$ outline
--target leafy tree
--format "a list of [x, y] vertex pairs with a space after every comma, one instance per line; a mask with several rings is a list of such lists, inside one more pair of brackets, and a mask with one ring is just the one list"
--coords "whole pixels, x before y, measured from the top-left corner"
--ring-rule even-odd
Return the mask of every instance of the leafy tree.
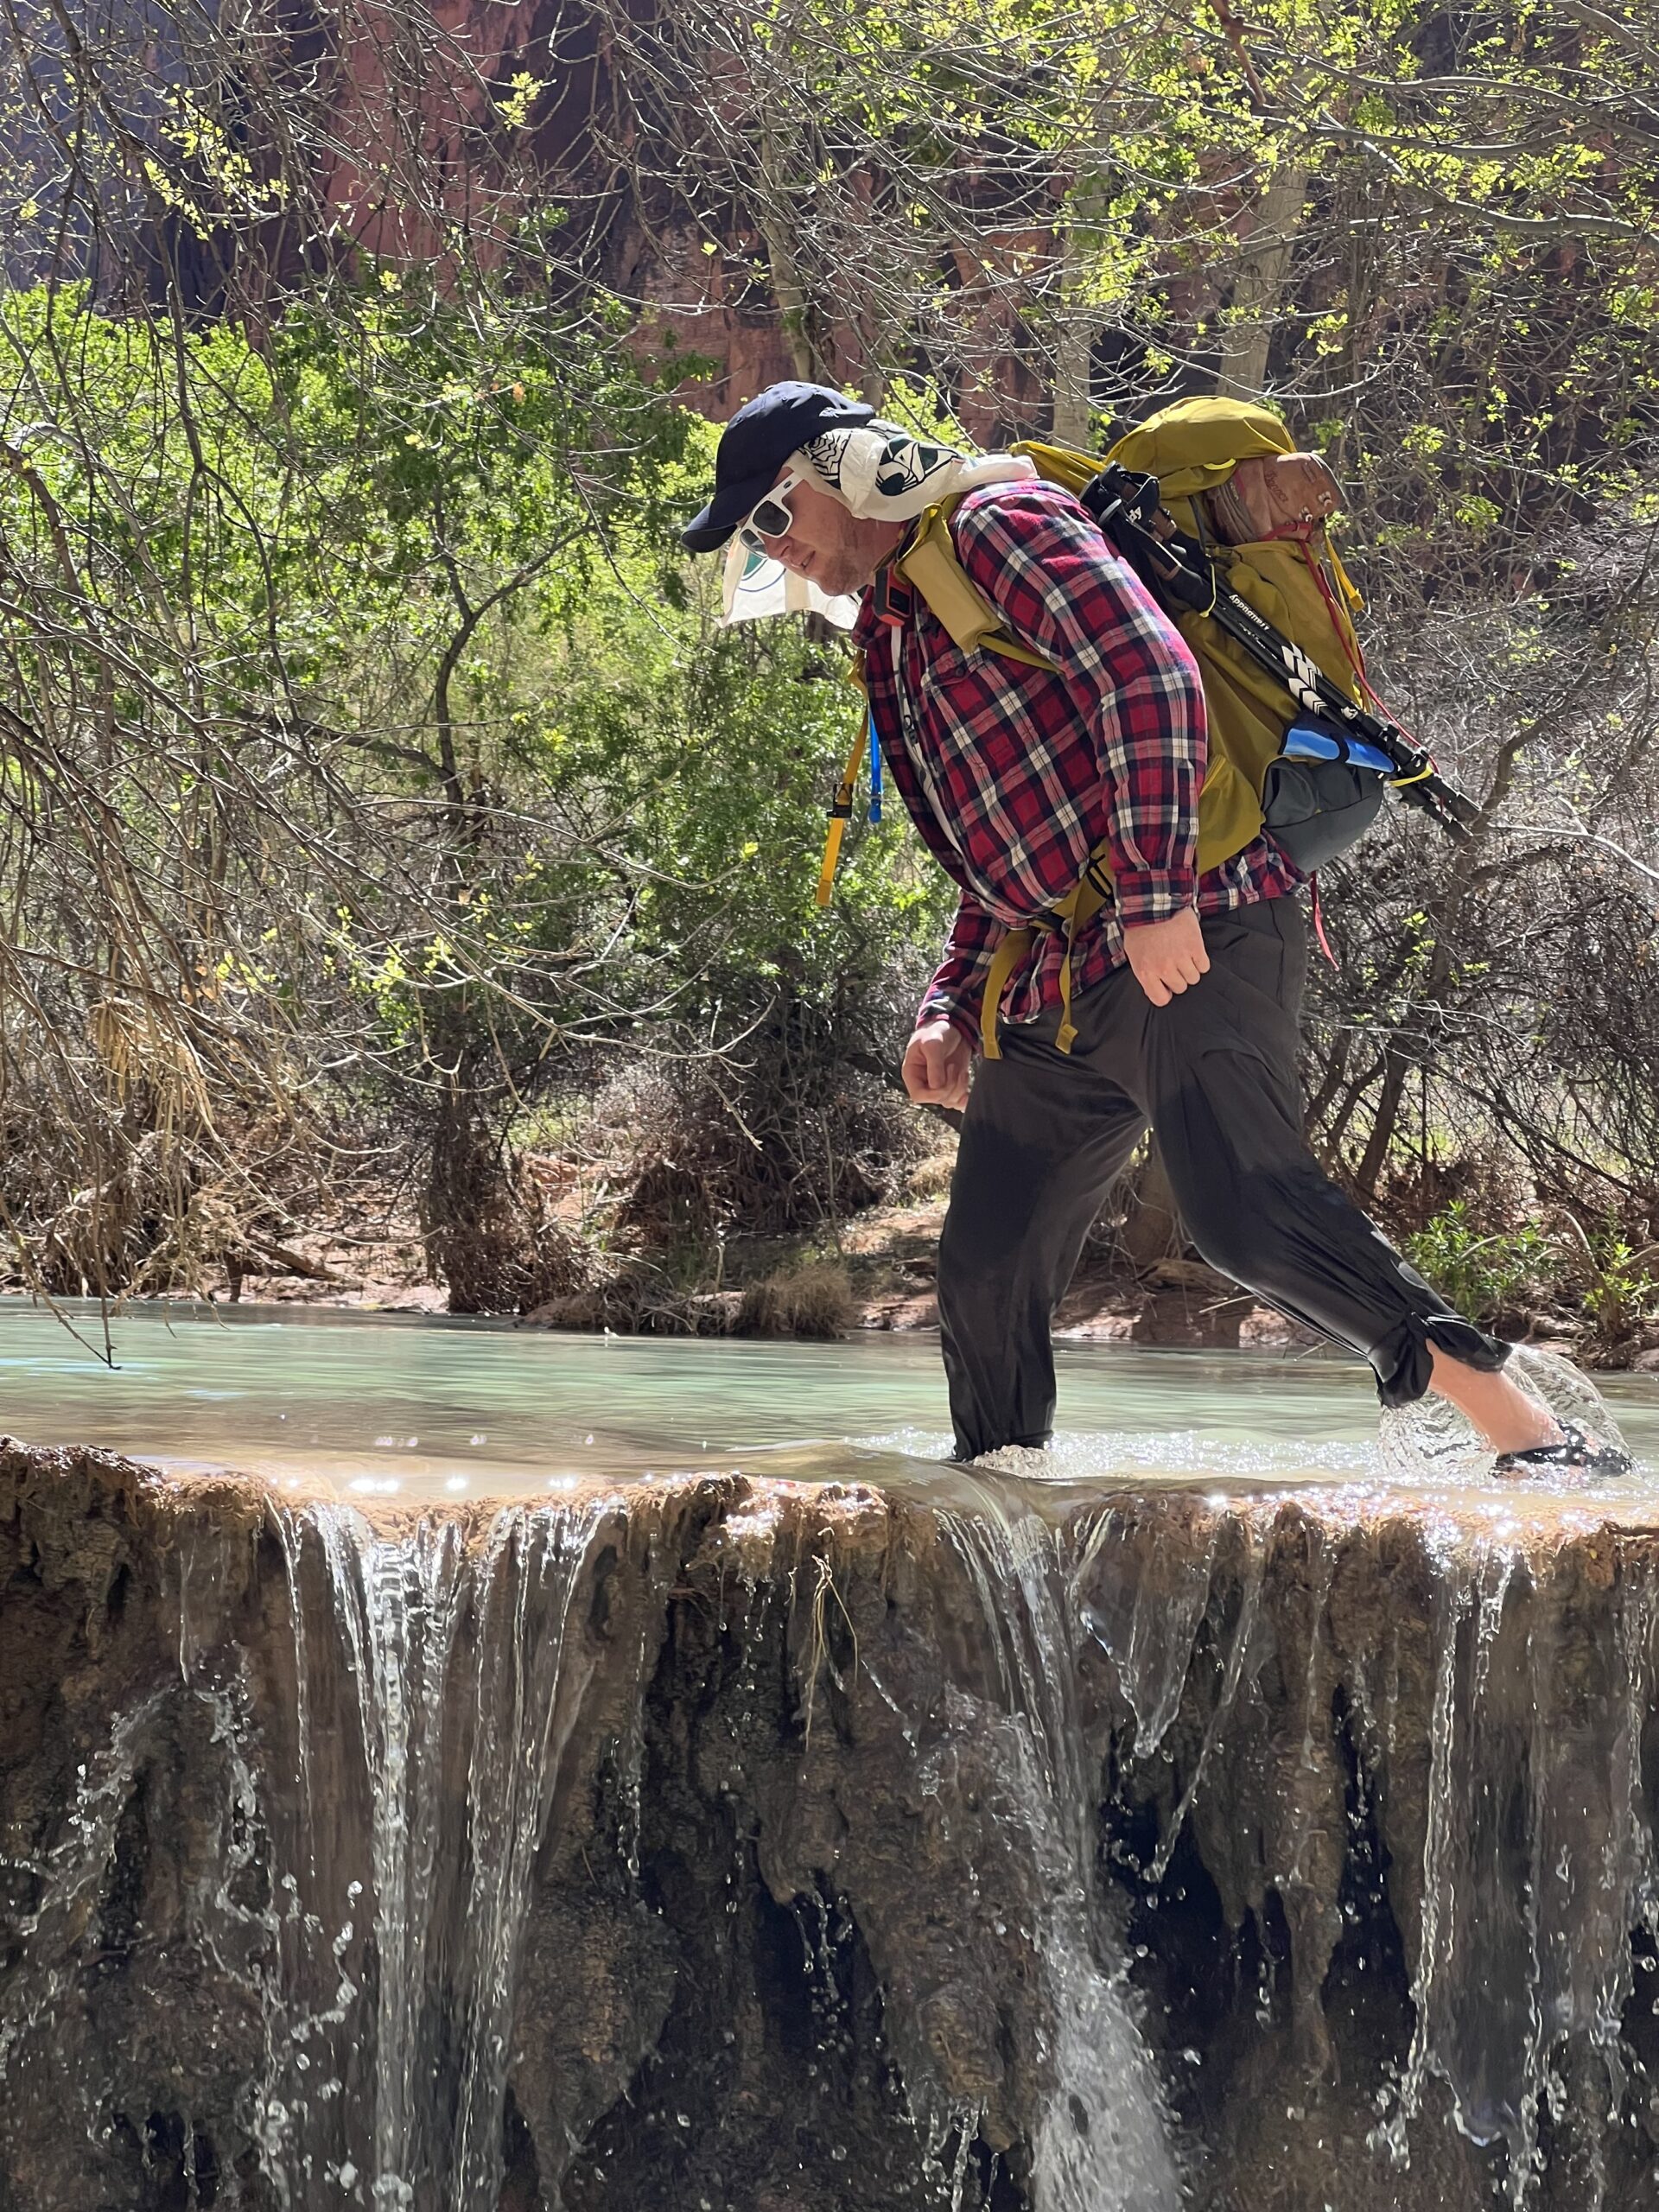
[[[830, 916], [810, 899], [823, 786], [856, 721], [825, 650], [791, 632], [725, 632], [669, 525], [702, 493], [710, 445], [671, 392], [715, 367], [670, 343], [683, 312], [721, 303], [766, 361], [960, 419], [987, 441], [1033, 429], [1099, 437], [1180, 391], [1263, 392], [1353, 489], [1352, 550], [1388, 690], [1483, 807], [1478, 838], [1454, 857], [1402, 821], [1330, 874], [1326, 906], [1344, 965], [1319, 981], [1309, 1088], [1318, 1140], [1368, 1193], [1421, 1189], [1452, 1155], [1495, 1145], [1539, 1185], [1593, 1183], [1595, 1219], [1659, 1207], [1652, 933], [1659, 865], [1654, 663], [1656, 172], [1645, 20], [1630, 0], [1457, 13], [1407, 0], [1220, 0], [1179, 16], [1134, 0], [890, 0], [855, 19], [816, 0], [645, 11], [600, 0], [594, 69], [575, 74], [542, 32], [349, 13], [286, 46], [254, 15], [10, 18], [0, 36], [0, 202], [13, 217], [0, 332], [0, 705], [5, 741], [0, 1046], [18, 1232], [43, 1251], [29, 1193], [91, 1194], [77, 1237], [107, 1274], [207, 1178], [257, 1213], [245, 1154], [221, 1130], [276, 1100], [298, 1116], [331, 1084], [422, 1116], [429, 1214], [512, 1211], [505, 1133], [534, 1089], [639, 1046], [743, 1057], [745, 1084], [810, 1030], [800, 1098], [900, 1014], [938, 895], [898, 823], [857, 842]], [[170, 1196], [138, 1168], [143, 1148], [195, 1162]]]

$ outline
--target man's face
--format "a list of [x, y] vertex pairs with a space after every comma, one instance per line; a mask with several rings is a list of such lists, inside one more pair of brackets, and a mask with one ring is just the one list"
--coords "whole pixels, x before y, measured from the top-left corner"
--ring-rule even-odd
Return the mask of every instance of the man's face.
[[858, 519], [824, 490], [803, 481], [791, 490], [786, 499], [792, 523], [785, 535], [765, 540], [767, 550], [787, 569], [806, 578], [830, 597], [859, 590], [870, 582], [880, 563], [903, 537], [903, 526]]

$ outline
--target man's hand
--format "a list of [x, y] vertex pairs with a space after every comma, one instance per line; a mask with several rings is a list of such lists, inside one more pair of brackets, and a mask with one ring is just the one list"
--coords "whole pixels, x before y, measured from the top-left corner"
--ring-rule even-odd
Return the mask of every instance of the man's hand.
[[1210, 967], [1198, 912], [1191, 906], [1163, 920], [1124, 928], [1125, 955], [1137, 981], [1153, 1005], [1160, 1007], [1198, 982]]
[[918, 1104], [959, 1109], [967, 1104], [973, 1046], [945, 1020], [934, 1020], [920, 1025], [912, 1035], [904, 1056], [901, 1074], [908, 1096]]

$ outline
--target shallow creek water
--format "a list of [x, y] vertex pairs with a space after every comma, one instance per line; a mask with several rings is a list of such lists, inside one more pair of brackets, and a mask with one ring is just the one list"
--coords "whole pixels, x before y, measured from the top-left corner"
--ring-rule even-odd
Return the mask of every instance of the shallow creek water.
[[[830, 1344], [560, 1335], [493, 1324], [269, 1308], [133, 1307], [104, 1324], [96, 1307], [67, 1301], [60, 1313], [0, 1300], [0, 1431], [31, 1443], [90, 1442], [182, 1470], [225, 1463], [285, 1486], [407, 1501], [556, 1493], [589, 1478], [737, 1470], [806, 1479], [947, 1484], [948, 1413], [936, 1341], [872, 1336]], [[1377, 1409], [1368, 1370], [1347, 1358], [1059, 1345], [1059, 1429], [1044, 1476], [1067, 1484], [1205, 1481], [1252, 1486], [1377, 1480]], [[1659, 1378], [1614, 1376], [1600, 1384], [1643, 1469], [1659, 1486]]]

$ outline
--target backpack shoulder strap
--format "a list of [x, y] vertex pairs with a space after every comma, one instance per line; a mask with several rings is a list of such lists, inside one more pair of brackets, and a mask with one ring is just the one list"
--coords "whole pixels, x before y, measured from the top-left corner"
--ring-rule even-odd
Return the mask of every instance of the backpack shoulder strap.
[[1039, 441], [1027, 440], [1014, 443], [1008, 449], [1013, 455], [1030, 458], [1040, 478], [1079, 497], [1105, 465], [1103, 459], [1069, 447], [1057, 446]]
[[[894, 564], [899, 574], [917, 590], [961, 651], [989, 650], [1052, 674], [1054, 664], [1000, 630], [998, 614], [963, 570], [949, 526], [961, 494], [925, 512], [908, 548]], [[1109, 842], [1096, 847], [1079, 884], [1039, 926], [1064, 933], [1065, 949], [1060, 969], [1061, 1021], [1056, 1041], [1058, 1051], [1069, 1053], [1077, 1033], [1071, 1012], [1072, 944], [1076, 932], [1111, 896]], [[981, 1012], [982, 1047], [987, 1058], [999, 1058], [998, 1010], [1005, 987], [1033, 942], [1034, 927], [1005, 931], [987, 975]], [[1058, 448], [1023, 447], [1014, 450], [1031, 452], [1041, 476], [1076, 492], [1096, 472], [1090, 458]], [[1059, 462], [1076, 465], [1065, 474], [1052, 464]]]
[[916, 590], [961, 651], [987, 650], [1047, 672], [1056, 672], [1052, 663], [1031, 648], [1007, 636], [1000, 626], [1001, 617], [963, 570], [951, 536], [950, 522], [962, 495], [957, 494], [923, 512], [908, 547], [894, 562], [897, 573]]

